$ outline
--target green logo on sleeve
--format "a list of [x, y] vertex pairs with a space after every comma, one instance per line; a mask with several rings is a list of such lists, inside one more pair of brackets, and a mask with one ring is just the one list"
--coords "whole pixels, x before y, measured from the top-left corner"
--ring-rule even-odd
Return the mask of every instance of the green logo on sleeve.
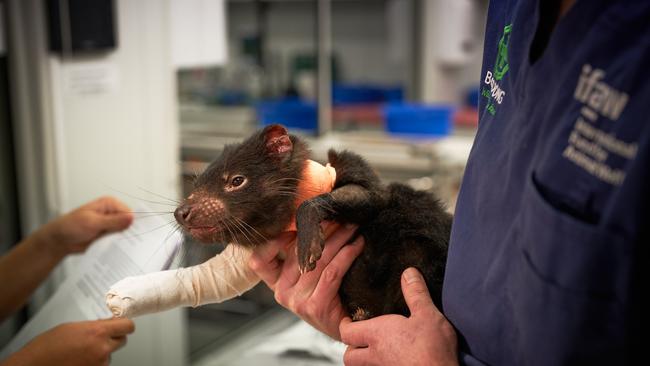
[[504, 27], [503, 34], [499, 42], [498, 47], [497, 57], [494, 68], [494, 77], [497, 81], [502, 79], [509, 69], [508, 60], [508, 47], [512, 25], [511, 24]]
[[484, 81], [484, 85], [480, 93], [489, 100], [485, 108], [490, 114], [495, 115], [496, 111], [495, 101], [499, 105], [502, 103], [506, 93], [499, 84], [498, 81], [502, 80], [509, 69], [508, 56], [508, 47], [512, 26], [511, 24], [505, 26], [501, 37], [498, 44], [497, 57], [492, 71], [487, 71]]

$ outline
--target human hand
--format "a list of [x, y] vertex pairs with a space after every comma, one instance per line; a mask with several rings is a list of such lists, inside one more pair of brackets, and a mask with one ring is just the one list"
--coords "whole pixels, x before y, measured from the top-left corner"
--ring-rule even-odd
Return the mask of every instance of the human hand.
[[[256, 249], [248, 263], [252, 270], [274, 291], [276, 301], [286, 308], [290, 310], [317, 329], [335, 339], [340, 340], [338, 325], [343, 318], [347, 315], [341, 303], [338, 291], [343, 277], [353, 262], [363, 249], [363, 239], [360, 237], [350, 244], [345, 245], [356, 230], [356, 226], [345, 227], [330, 223], [322, 223], [326, 239], [323, 252], [314, 270], [301, 275], [299, 270], [296, 251], [290, 248], [295, 245], [295, 233], [283, 233], [279, 237]], [[287, 252], [286, 259], [283, 261], [277, 258], [279, 252]]]
[[340, 332], [342, 340], [348, 347], [344, 355], [344, 361], [347, 366], [366, 365], [458, 365], [456, 334], [452, 326], [433, 303], [422, 275], [414, 268], [409, 268], [403, 272], [401, 281], [402, 291], [411, 314], [409, 318], [399, 315], [386, 315], [362, 321], [352, 322], [350, 318], [344, 318], [340, 325]]
[[129, 207], [117, 199], [108, 196], [97, 199], [82, 206], [49, 222], [39, 231], [40, 237], [48, 250], [60, 255], [82, 252], [97, 238], [107, 233], [124, 230], [133, 222], [133, 216]]
[[19, 351], [9, 357], [4, 365], [52, 365], [81, 366], [108, 365], [112, 353], [126, 344], [126, 336], [134, 331], [134, 322], [125, 318], [114, 318], [94, 321], [87, 321], [62, 324], [38, 336]]

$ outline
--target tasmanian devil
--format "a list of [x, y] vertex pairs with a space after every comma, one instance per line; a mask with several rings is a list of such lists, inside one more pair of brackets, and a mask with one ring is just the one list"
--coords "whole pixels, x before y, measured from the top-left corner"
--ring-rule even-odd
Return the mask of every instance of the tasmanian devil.
[[192, 192], [175, 213], [177, 220], [190, 235], [203, 242], [231, 242], [253, 247], [264, 244], [266, 239], [279, 235], [295, 218], [297, 227], [297, 252], [300, 271], [311, 271], [322, 254], [324, 242], [320, 221], [328, 220], [359, 225], [356, 236], [361, 235], [365, 241], [364, 249], [345, 275], [339, 293], [344, 306], [355, 321], [390, 313], [408, 315], [409, 311], [402, 296], [400, 281], [401, 274], [407, 267], [415, 267], [423, 274], [434, 302], [439, 307], [452, 218], [432, 194], [415, 190], [403, 184], [383, 185], [365, 160], [354, 152], [329, 150], [327, 159], [336, 172], [333, 190], [302, 202], [296, 209], [295, 201], [297, 189], [310, 153], [305, 143], [279, 125], [271, 125], [256, 133], [242, 143], [226, 146], [221, 154], [197, 179]]

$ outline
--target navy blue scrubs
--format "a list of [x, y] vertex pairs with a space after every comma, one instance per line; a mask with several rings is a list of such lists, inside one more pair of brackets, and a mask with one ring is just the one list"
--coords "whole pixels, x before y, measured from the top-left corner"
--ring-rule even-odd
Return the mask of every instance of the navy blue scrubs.
[[535, 365], [624, 364], [634, 361], [635, 344], [646, 338], [640, 316], [650, 311], [641, 307], [642, 291], [650, 290], [643, 280], [650, 263], [647, 255], [650, 203], [650, 1], [580, 0], [558, 21], [540, 58], [531, 59], [531, 48], [540, 20], [539, 0], [492, 0], [489, 8], [481, 82], [480, 119], [477, 136], [469, 159], [456, 210], [443, 291], [443, 311], [458, 331], [461, 362], [471, 365]]

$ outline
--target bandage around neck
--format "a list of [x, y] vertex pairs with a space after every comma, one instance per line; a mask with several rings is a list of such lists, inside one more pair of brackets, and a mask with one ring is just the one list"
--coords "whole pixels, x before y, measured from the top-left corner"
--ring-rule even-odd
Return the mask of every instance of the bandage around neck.
[[[133, 317], [162, 311], [178, 307], [190, 306], [194, 307], [206, 304], [222, 302], [240, 295], [254, 287], [260, 280], [247, 264], [252, 254], [252, 250], [239, 246], [230, 244], [218, 255], [201, 264], [186, 268], [157, 272], [125, 278], [111, 286], [106, 296], [106, 304], [114, 315], [120, 317]], [[298, 199], [295, 204], [297, 208], [303, 201], [332, 190], [336, 179], [336, 170], [328, 164], [325, 166], [307, 159], [303, 172], [303, 177], [297, 188]], [[296, 231], [295, 217], [284, 231]]]

